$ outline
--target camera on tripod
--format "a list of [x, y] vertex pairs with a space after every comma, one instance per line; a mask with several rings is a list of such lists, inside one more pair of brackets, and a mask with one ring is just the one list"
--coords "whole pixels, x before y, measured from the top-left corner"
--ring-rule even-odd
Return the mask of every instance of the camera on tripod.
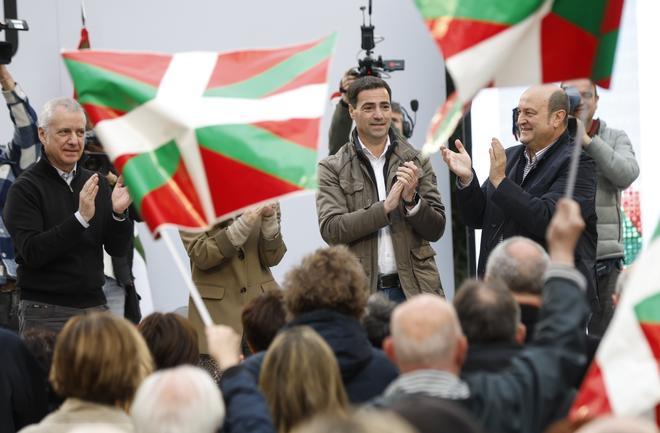
[[358, 60], [358, 67], [354, 69], [357, 77], [368, 76], [374, 76], [382, 78], [389, 75], [388, 73], [394, 71], [400, 71], [405, 69], [405, 62], [403, 59], [395, 60], [383, 60], [382, 56], [374, 57], [373, 52], [376, 42], [374, 34], [374, 26], [372, 23], [372, 0], [369, 0], [368, 7], [369, 25], [366, 24], [365, 10], [365, 6], [360, 7], [363, 17], [363, 22], [361, 28], [361, 47], [366, 53], [364, 57]]

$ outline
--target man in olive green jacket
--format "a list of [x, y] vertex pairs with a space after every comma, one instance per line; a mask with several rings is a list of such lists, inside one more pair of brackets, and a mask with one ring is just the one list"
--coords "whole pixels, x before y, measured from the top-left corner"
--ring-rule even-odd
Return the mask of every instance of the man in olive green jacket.
[[[270, 271], [270, 267], [277, 265], [285, 254], [286, 248], [280, 232], [279, 215], [279, 205], [268, 205], [250, 209], [237, 218], [220, 223], [204, 233], [179, 232], [191, 261], [192, 277], [214, 323], [231, 326], [238, 334], [242, 334], [241, 313], [244, 306], [265, 291], [279, 288]], [[201, 353], [207, 354], [205, 327], [191, 299], [189, 303], [189, 318], [197, 332]]]
[[359, 259], [364, 267], [372, 291], [382, 291], [392, 300], [400, 302], [413, 295], [424, 292], [443, 294], [439, 276], [434, 258], [435, 253], [429, 243], [438, 240], [444, 231], [445, 221], [444, 207], [437, 189], [437, 181], [429, 159], [395, 134], [391, 128], [391, 90], [385, 81], [374, 77], [363, 77], [354, 81], [348, 90], [349, 108], [350, 114], [356, 125], [351, 138], [336, 154], [328, 157], [319, 163], [318, 178], [317, 210], [321, 234], [327, 244], [346, 244]]

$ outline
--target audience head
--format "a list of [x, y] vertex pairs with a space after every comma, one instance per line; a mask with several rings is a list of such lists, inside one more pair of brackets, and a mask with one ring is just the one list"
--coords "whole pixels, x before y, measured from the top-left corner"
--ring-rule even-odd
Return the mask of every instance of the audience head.
[[37, 327], [29, 328], [21, 335], [28, 349], [34, 356], [42, 367], [46, 376], [49, 372], [51, 367], [57, 334], [52, 329]]
[[384, 341], [384, 349], [386, 353], [399, 368], [402, 373], [408, 372], [420, 369], [431, 369], [446, 370], [458, 375], [464, 360], [467, 348], [467, 344], [453, 306], [439, 296], [427, 294], [422, 294], [413, 297], [396, 307], [391, 317], [391, 336]]
[[315, 252], [305, 257], [300, 264], [288, 272], [283, 285], [285, 289], [284, 298], [287, 310], [294, 318], [304, 313], [322, 309], [328, 309], [358, 318], [363, 315], [369, 293], [368, 283], [363, 269], [359, 261], [345, 245], [318, 248]]
[[427, 396], [420, 395], [396, 400], [390, 405], [389, 409], [398, 414], [413, 426], [420, 433], [481, 433], [482, 430], [472, 417], [463, 407], [456, 403], [449, 400]]
[[392, 313], [397, 304], [390, 300], [380, 292], [372, 294], [368, 299], [365, 316], [362, 318], [362, 322], [372, 346], [382, 349], [384, 339], [390, 335], [390, 321]]
[[309, 327], [299, 326], [280, 332], [274, 340], [266, 353], [260, 373], [259, 384], [266, 398], [276, 428], [279, 433], [287, 433], [298, 423], [320, 413], [329, 413], [335, 416], [344, 414], [347, 404], [347, 398], [338, 364], [333, 351], [321, 337]]
[[517, 294], [530, 294], [540, 296], [544, 285], [544, 275], [549, 265], [549, 257], [545, 250], [537, 243], [527, 238], [516, 236], [504, 240], [495, 247], [489, 256], [486, 266], [486, 279], [500, 279], [513, 292]]
[[139, 433], [214, 433], [219, 429], [225, 419], [225, 406], [219, 389], [208, 373], [197, 367], [189, 366], [180, 366], [175, 368], [158, 371], [147, 378], [138, 390], [131, 408], [131, 415]]
[[137, 327], [144, 338], [153, 357], [157, 370], [174, 367], [185, 364], [196, 365], [199, 359], [199, 351], [198, 336], [191, 324], [186, 318], [174, 313], [156, 313], [151, 314], [143, 319]]
[[241, 319], [244, 335], [250, 350], [254, 353], [267, 350], [270, 344], [275, 337], [277, 333], [284, 325], [286, 321], [286, 313], [283, 298], [283, 293], [279, 290], [273, 290], [262, 294], [249, 302], [244, 308], [242, 312]]
[[487, 343], [512, 343], [523, 344], [525, 339], [525, 328], [520, 321], [520, 309], [512, 294], [505, 285], [498, 280], [491, 279], [487, 281], [467, 280], [461, 285], [454, 299], [453, 303], [464, 334], [470, 344]]
[[390, 411], [373, 410], [357, 411], [345, 417], [337, 417], [329, 415], [323, 415], [315, 417], [309, 421], [301, 424], [291, 432], [294, 433], [417, 433], [413, 427], [404, 419], [395, 413]]
[[145, 342], [133, 325], [126, 320], [108, 313], [92, 313], [87, 315], [75, 316], [66, 323], [59, 335], [56, 342], [50, 374], [50, 380], [56, 393], [65, 398], [74, 398], [99, 403], [124, 407], [129, 404], [142, 380], [153, 370], [153, 362]]

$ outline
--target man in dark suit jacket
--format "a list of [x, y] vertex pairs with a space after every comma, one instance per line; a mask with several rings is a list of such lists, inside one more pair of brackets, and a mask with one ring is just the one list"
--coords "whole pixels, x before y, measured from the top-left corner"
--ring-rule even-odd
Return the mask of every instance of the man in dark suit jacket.
[[[484, 276], [486, 262], [491, 251], [501, 240], [517, 235], [527, 237], [546, 247], [545, 232], [555, 209], [556, 201], [565, 194], [571, 156], [574, 144], [574, 131], [569, 131], [568, 98], [562, 89], [553, 85], [532, 86], [522, 94], [518, 105], [519, 113], [517, 120], [522, 145], [514, 146], [505, 150], [495, 137], [491, 141], [489, 179], [480, 186], [470, 158], [460, 141], [456, 140], [457, 153], [446, 148], [442, 149], [443, 158], [452, 172], [458, 176], [458, 206], [467, 226], [482, 230], [480, 255], [478, 265], [478, 276]], [[592, 304], [596, 301], [594, 268], [597, 238], [595, 204], [596, 182], [595, 163], [586, 153], [581, 152], [573, 199], [579, 203], [586, 227], [578, 243], [575, 253], [576, 268], [587, 278], [589, 298]]]

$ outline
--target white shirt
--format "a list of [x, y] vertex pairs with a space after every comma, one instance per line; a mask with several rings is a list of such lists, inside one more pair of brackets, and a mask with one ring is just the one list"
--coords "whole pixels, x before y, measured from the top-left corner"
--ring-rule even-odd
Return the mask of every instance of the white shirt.
[[[379, 274], [385, 275], [398, 273], [392, 240], [389, 226], [385, 226], [379, 230], [378, 237], [378, 268]], [[358, 135], [358, 141], [372, 167], [375, 177], [378, 195], [378, 200], [383, 200], [387, 197], [386, 184], [384, 172], [387, 151], [391, 144], [388, 135], [384, 150], [378, 158], [363, 144]], [[420, 207], [420, 202], [415, 207], [407, 212], [407, 216], [411, 216], [417, 213]]]

